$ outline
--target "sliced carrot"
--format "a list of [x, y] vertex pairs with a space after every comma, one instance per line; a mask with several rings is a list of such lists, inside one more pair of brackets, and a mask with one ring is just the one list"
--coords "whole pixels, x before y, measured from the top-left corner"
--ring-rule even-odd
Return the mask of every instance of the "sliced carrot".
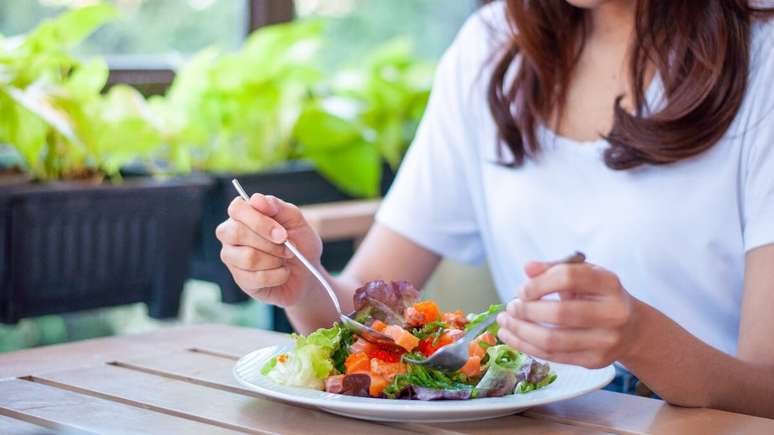
[[370, 374], [371, 382], [369, 388], [369, 394], [373, 397], [377, 397], [381, 395], [383, 391], [388, 385], [388, 381], [383, 377], [375, 374]]
[[382, 332], [387, 326], [385, 323], [379, 320], [374, 320], [372, 324], [371, 323], [371, 328], [379, 332]]
[[416, 311], [422, 315], [421, 324], [425, 324], [437, 321], [439, 321], [441, 318], [440, 310], [437, 304], [432, 301], [428, 300], [419, 302], [413, 305], [413, 307]]
[[479, 375], [481, 370], [481, 364], [480, 366], [481, 358], [476, 355], [474, 356], [470, 356], [466, 363], [460, 370], [460, 372], [469, 377], [474, 377]]
[[370, 372], [371, 374], [383, 376], [387, 381], [391, 381], [395, 376], [406, 372], [406, 367], [404, 363], [400, 362], [387, 362], [374, 358], [370, 361]]
[[357, 352], [349, 355], [345, 361], [345, 373], [347, 374], [361, 372], [368, 372], [371, 367], [370, 363], [370, 359], [366, 353], [362, 352]]
[[393, 339], [397, 345], [403, 348], [407, 351], [411, 351], [419, 345], [419, 339], [404, 329], [397, 325], [388, 325], [381, 332]]

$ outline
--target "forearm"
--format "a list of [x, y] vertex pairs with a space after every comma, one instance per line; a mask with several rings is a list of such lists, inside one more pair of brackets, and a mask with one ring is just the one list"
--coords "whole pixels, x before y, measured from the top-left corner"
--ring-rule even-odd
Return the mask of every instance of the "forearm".
[[631, 348], [621, 360], [624, 365], [655, 392], [670, 403], [683, 406], [707, 407], [774, 418], [774, 404], [771, 400], [774, 395], [774, 364], [754, 363], [731, 356], [704, 343], [663, 314], [642, 302], [638, 302], [636, 339]]

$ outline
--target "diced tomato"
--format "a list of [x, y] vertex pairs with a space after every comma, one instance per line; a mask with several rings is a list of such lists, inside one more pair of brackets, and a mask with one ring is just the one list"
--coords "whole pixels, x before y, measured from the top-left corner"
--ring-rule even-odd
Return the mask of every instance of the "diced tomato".
[[396, 362], [390, 363], [376, 359], [371, 359], [371, 363], [370, 370], [371, 374], [383, 376], [387, 381], [391, 381], [396, 375], [401, 374], [406, 372], [406, 367], [404, 363], [400, 362]]
[[376, 397], [380, 396], [389, 383], [384, 377], [376, 374], [370, 374], [371, 382], [369, 388], [369, 393], [372, 397]]
[[388, 325], [381, 332], [393, 339], [397, 345], [410, 352], [419, 345], [419, 339], [398, 325]]
[[387, 326], [385, 323], [379, 320], [374, 320], [372, 324], [371, 323], [371, 328], [379, 332], [382, 332]]
[[407, 323], [413, 326], [421, 326], [433, 322], [441, 320], [440, 310], [437, 304], [432, 301], [421, 301], [406, 309], [404, 316], [406, 319]]
[[478, 343], [483, 342], [488, 344], [491, 346], [496, 345], [496, 339], [493, 335], [486, 331], [470, 343], [468, 351], [469, 356], [478, 356], [482, 359], [486, 353], [486, 350]]
[[474, 356], [470, 356], [466, 363], [460, 370], [460, 372], [469, 377], [474, 377], [479, 375], [481, 370], [481, 358], [475, 354]]
[[441, 321], [453, 328], [464, 329], [465, 325], [469, 322], [462, 310], [455, 310], [457, 311], [443, 313], [441, 316]]
[[379, 350], [378, 346], [364, 339], [359, 337], [350, 347], [350, 352], [354, 353], [359, 352], [363, 352], [369, 354]]
[[426, 338], [420, 341], [419, 345], [419, 349], [425, 356], [429, 356], [436, 352], [440, 348], [455, 341], [454, 337], [446, 332], [437, 337], [431, 336]]
[[368, 352], [367, 353], [370, 358], [392, 363], [400, 361], [401, 359], [402, 352], [390, 351], [391, 350], [380, 349], [374, 345], [375, 349]]
[[357, 352], [349, 355], [345, 361], [345, 373], [347, 374], [361, 372], [369, 372], [370, 368], [371, 368], [370, 359], [366, 353], [362, 352]]

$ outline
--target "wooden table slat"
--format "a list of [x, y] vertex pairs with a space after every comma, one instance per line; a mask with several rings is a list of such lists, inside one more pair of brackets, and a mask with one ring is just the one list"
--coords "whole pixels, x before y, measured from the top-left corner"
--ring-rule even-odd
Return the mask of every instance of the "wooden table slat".
[[210, 348], [236, 354], [243, 354], [260, 347], [288, 342], [287, 335], [274, 332], [220, 325], [196, 325], [194, 326], [176, 327], [160, 330], [153, 333], [94, 339], [59, 345], [30, 349], [9, 353], [0, 353], [0, 379], [19, 377], [27, 375], [97, 364], [116, 359], [141, 355], [145, 356], [160, 355], [176, 350], [199, 347]]
[[774, 420], [710, 409], [698, 408], [683, 408], [672, 406], [663, 401], [630, 395], [625, 395], [607, 391], [598, 391], [574, 399], [530, 409], [526, 414], [531, 417], [547, 419], [567, 424], [634, 434], [647, 433], [659, 434], [706, 433], [720, 434], [729, 433], [774, 434]]
[[[115, 362], [121, 366], [172, 378], [185, 380], [229, 391], [252, 395], [253, 392], [241, 386], [233, 377], [231, 370], [234, 364], [233, 356], [218, 356], [213, 353], [182, 351], [163, 356]], [[440, 429], [452, 433], [476, 434], [481, 433], [498, 433], [521, 434], [535, 433], [539, 426], [541, 434], [581, 434], [604, 433], [593, 429], [575, 427], [557, 423], [543, 422], [530, 418], [515, 415], [494, 420], [439, 425], [413, 424], [401, 424], [395, 426], [403, 429], [436, 434]]]
[[150, 408], [157, 411], [234, 429], [250, 431], [259, 430], [273, 433], [294, 434], [309, 434], [310, 423], [318, 433], [348, 433], [391, 434], [400, 432], [386, 426], [338, 417], [318, 411], [292, 406], [196, 384], [111, 365], [49, 373], [34, 378], [38, 381], [83, 393]]
[[[31, 419], [47, 423], [49, 427], [56, 426], [98, 433], [129, 434], [155, 433], [162, 434], [233, 434], [237, 432], [223, 428], [123, 404], [23, 380], [9, 380], [0, 382], [0, 388], [3, 393], [0, 397], [0, 414], [10, 411], [27, 415]], [[0, 430], [0, 433], [14, 433], [15, 431]]]
[[11, 417], [2, 415], [3, 411], [0, 407], [0, 434], [15, 434], [19, 435], [28, 434], [37, 434], [44, 430], [44, 426], [40, 426], [26, 421]]

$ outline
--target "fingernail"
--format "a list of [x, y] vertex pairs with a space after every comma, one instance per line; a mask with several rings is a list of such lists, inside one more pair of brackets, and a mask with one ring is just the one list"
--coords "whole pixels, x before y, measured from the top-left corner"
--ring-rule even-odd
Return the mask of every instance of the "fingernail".
[[273, 242], [277, 243], [281, 243], [285, 242], [286, 234], [285, 230], [279, 227], [274, 227], [271, 231], [270, 235]]
[[497, 315], [496, 319], [498, 323], [499, 324], [504, 324], [506, 321], [506, 315], [505, 313], [501, 313]]

